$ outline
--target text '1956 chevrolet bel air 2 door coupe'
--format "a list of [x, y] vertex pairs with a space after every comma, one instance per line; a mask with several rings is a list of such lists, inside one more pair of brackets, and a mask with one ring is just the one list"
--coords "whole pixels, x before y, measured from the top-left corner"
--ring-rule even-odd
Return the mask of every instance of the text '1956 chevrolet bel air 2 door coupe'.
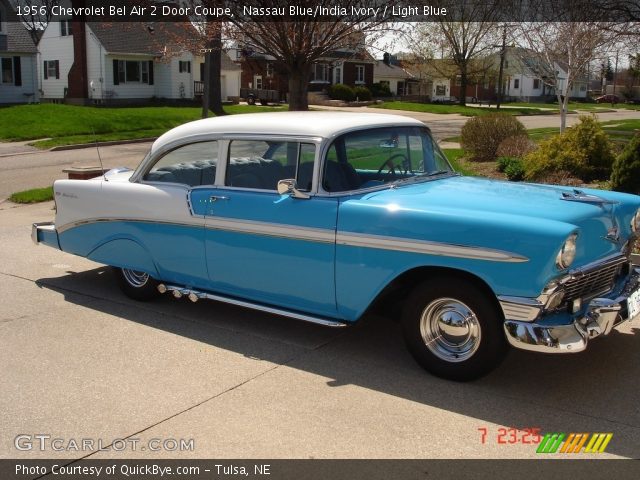
[[194, 301], [209, 298], [338, 328], [354, 323], [375, 305], [395, 303], [402, 307], [401, 322], [408, 348], [419, 364], [440, 377], [467, 381], [487, 373], [501, 361], [509, 346], [545, 353], [581, 352], [594, 337], [607, 335], [617, 324], [637, 318], [640, 312], [640, 269], [631, 262], [633, 245], [640, 228], [640, 197], [621, 193], [506, 182], [457, 175], [423, 123], [394, 115], [319, 112], [245, 114], [197, 121], [178, 127], [159, 137], [136, 171], [117, 169], [90, 181], [66, 180], [55, 181], [56, 222], [33, 225], [32, 240], [114, 267], [124, 294], [143, 301], [165, 292]]

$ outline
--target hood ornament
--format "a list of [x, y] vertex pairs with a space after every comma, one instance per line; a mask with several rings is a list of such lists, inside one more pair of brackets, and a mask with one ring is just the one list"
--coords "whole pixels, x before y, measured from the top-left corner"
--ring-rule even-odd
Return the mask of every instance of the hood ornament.
[[580, 190], [575, 189], [571, 192], [562, 192], [561, 200], [578, 202], [587, 203], [598, 205], [614, 205], [619, 203], [619, 202], [608, 200], [598, 196], [597, 195], [587, 194]]

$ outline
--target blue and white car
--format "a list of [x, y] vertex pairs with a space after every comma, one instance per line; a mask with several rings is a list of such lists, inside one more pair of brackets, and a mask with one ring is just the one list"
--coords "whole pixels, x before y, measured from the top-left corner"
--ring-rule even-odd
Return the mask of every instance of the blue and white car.
[[640, 269], [631, 264], [633, 243], [640, 230], [640, 197], [621, 193], [513, 183], [457, 175], [423, 123], [394, 115], [319, 112], [243, 114], [197, 121], [177, 127], [157, 139], [136, 171], [115, 170], [91, 181], [63, 180], [55, 182], [56, 222], [33, 224], [32, 240], [114, 267], [124, 294], [145, 301], [167, 291], [178, 298], [217, 300], [333, 327], [351, 326], [373, 307], [397, 305], [408, 348], [422, 366], [436, 375], [457, 380], [471, 380], [489, 372], [502, 360], [509, 346], [545, 353], [582, 352], [593, 338], [608, 335], [614, 326], [637, 317], [640, 312]]

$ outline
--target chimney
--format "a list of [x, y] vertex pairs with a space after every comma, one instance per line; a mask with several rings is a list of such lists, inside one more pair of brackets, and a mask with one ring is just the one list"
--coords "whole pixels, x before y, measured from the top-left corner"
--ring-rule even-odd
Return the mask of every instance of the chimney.
[[[68, 81], [67, 100], [71, 103], [82, 104], [87, 103], [88, 97], [88, 76], [87, 57], [86, 34], [86, 18], [84, 14], [72, 16], [71, 27], [73, 38], [74, 60], [73, 64], [68, 74]], [[71, 0], [74, 11], [85, 6], [85, 0]]]

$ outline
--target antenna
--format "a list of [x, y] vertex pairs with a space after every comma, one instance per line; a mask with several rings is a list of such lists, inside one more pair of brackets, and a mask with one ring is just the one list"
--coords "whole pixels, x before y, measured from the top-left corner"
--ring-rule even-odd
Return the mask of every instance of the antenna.
[[99, 149], [99, 147], [96, 134], [94, 129], [91, 125], [93, 136], [94, 134], [94, 141], [96, 146], [98, 158], [100, 163], [101, 171], [102, 169], [103, 177], [105, 182], [108, 181], [103, 165]]

